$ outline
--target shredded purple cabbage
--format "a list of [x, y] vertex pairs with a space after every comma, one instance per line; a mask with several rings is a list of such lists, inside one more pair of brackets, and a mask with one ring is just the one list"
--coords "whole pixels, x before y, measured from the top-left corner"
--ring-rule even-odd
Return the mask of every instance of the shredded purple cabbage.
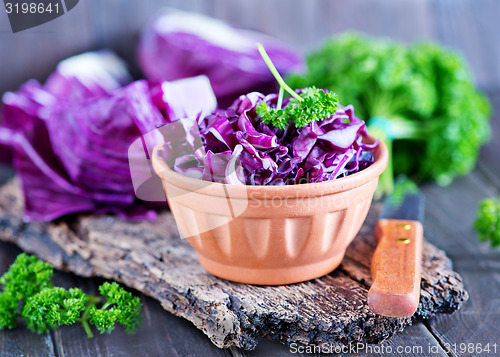
[[[218, 110], [187, 125], [185, 136], [191, 136], [198, 128], [203, 147], [188, 146], [190, 141], [172, 143], [167, 141], [167, 146], [177, 148], [184, 145], [185, 149], [175, 149], [184, 153], [168, 160], [175, 171], [188, 176], [209, 181], [235, 184], [258, 185], [279, 185], [320, 182], [335, 179], [363, 170], [373, 162], [372, 151], [378, 143], [367, 144], [362, 141], [368, 135], [364, 121], [354, 116], [354, 109], [351, 105], [343, 107], [332, 116], [321, 121], [313, 121], [303, 128], [298, 129], [291, 124], [284, 131], [265, 124], [256, 113], [256, 106], [262, 99], [270, 106], [276, 107], [277, 94], [265, 95], [253, 92], [239, 97], [227, 110]], [[284, 106], [289, 103], [285, 99]]]

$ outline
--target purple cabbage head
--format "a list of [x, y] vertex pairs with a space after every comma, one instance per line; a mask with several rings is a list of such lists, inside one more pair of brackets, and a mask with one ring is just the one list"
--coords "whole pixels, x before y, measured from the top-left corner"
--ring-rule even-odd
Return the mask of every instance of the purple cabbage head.
[[[98, 213], [111, 212], [128, 219], [153, 219], [157, 216], [152, 209], [137, 200], [131, 178], [128, 153], [129, 146], [143, 134], [171, 121], [193, 113], [208, 112], [216, 108], [215, 99], [206, 76], [169, 83], [161, 83], [153, 87], [143, 80], [130, 83], [130, 77], [123, 62], [110, 52], [96, 52], [79, 55], [61, 62], [44, 86], [31, 79], [16, 92], [4, 93], [2, 115], [4, 120], [0, 128], [0, 143], [9, 146], [14, 152], [14, 164], [22, 186], [24, 197], [26, 219], [46, 221], [52, 220], [67, 214], [84, 211]], [[141, 160], [146, 161], [146, 155], [143, 151]], [[168, 113], [168, 117], [163, 116], [162, 112]], [[186, 100], [190, 95], [191, 101]]]
[[176, 79], [204, 74], [208, 76], [221, 107], [227, 107], [243, 93], [258, 91], [265, 93], [275, 92], [277, 88], [276, 81], [258, 52], [256, 43], [262, 43], [280, 73], [284, 75], [292, 71], [302, 70], [303, 66], [302, 57], [289, 47], [272, 37], [256, 32], [234, 28], [223, 22], [203, 15], [171, 10], [155, 18], [144, 28], [138, 48], [138, 59], [140, 67], [146, 78], [153, 82]]

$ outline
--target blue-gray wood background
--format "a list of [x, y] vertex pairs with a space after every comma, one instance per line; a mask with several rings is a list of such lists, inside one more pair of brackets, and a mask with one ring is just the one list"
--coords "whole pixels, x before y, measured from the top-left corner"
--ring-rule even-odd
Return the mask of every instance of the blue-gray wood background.
[[[402, 346], [450, 343], [458, 345], [462, 343], [499, 343], [499, 312], [500, 280], [499, 251], [478, 243], [472, 228], [477, 203], [487, 196], [497, 196], [500, 192], [500, 77], [500, 0], [130, 0], [80, 0], [79, 4], [67, 14], [39, 27], [13, 34], [2, 6], [0, 6], [0, 95], [7, 90], [14, 90], [29, 78], [44, 80], [60, 60], [85, 51], [110, 47], [135, 67], [135, 47], [139, 31], [149, 18], [165, 6], [203, 13], [226, 20], [239, 26], [260, 30], [275, 36], [305, 52], [315, 49], [329, 36], [347, 30], [357, 30], [376, 36], [387, 36], [406, 42], [424, 39], [434, 39], [461, 52], [469, 62], [477, 85], [490, 96], [495, 111], [492, 121], [492, 140], [482, 150], [478, 169], [468, 176], [455, 180], [452, 186], [445, 188], [429, 185], [424, 188], [427, 201], [426, 223], [427, 237], [431, 242], [444, 249], [453, 261], [456, 269], [463, 277], [471, 298], [460, 311], [450, 316], [442, 315], [426, 322], [416, 324], [390, 340], [391, 346]], [[57, 356], [126, 355], [138, 347], [123, 333], [101, 336], [90, 342], [78, 327], [59, 330], [53, 337], [33, 335], [25, 330], [0, 333], [0, 356], [14, 356], [26, 354]], [[161, 355], [217, 355], [234, 356], [289, 355], [288, 349], [276, 343], [261, 347], [252, 354], [237, 350], [217, 350], [190, 323], [163, 312], [159, 304], [143, 297], [150, 322], [140, 336], [146, 336], [143, 342], [151, 345], [150, 351], [161, 351]], [[95, 290], [96, 282], [58, 273], [61, 286], [81, 286], [87, 291]], [[0, 247], [0, 271], [4, 272], [19, 250], [3, 243]], [[43, 353], [39, 346], [44, 346], [51, 351]], [[0, 182], [4, 181], [0, 167]]]

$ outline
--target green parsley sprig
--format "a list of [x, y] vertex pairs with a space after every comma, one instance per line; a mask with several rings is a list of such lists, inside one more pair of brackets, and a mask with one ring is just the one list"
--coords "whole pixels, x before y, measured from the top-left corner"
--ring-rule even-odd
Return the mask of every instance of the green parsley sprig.
[[139, 298], [126, 291], [116, 282], [105, 282], [98, 288], [103, 298], [86, 294], [78, 288], [66, 289], [52, 285], [51, 280], [53, 273], [53, 267], [33, 256], [24, 254], [19, 255], [8, 271], [0, 279], [3, 290], [0, 294], [0, 329], [12, 329], [16, 327], [19, 317], [23, 319], [28, 328], [37, 333], [44, 333], [60, 326], [81, 323], [89, 338], [93, 337], [91, 325], [95, 326], [100, 333], [110, 333], [114, 328], [117, 321], [123, 326], [128, 333], [133, 333], [142, 325], [141, 310], [142, 305]]
[[[280, 88], [276, 108], [272, 108], [262, 100], [256, 107], [257, 114], [262, 118], [263, 122], [267, 124], [283, 130], [292, 123], [297, 128], [305, 127], [309, 122], [322, 120], [331, 116], [336, 112], [339, 107], [339, 99], [334, 93], [325, 91], [314, 87], [309, 87], [304, 89], [299, 93], [296, 92], [287, 85], [279, 73], [261, 44], [258, 44], [257, 47], [262, 57], [279, 84]], [[286, 107], [282, 108], [283, 99], [285, 91], [289, 93], [292, 97]]]

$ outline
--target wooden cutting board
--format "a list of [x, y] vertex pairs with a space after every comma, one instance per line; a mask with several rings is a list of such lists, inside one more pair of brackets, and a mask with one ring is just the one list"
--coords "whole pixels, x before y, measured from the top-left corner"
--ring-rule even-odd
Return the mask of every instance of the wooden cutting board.
[[356, 343], [379, 343], [418, 319], [426, 319], [438, 313], [453, 313], [469, 298], [460, 276], [452, 270], [451, 263], [443, 251], [426, 242], [423, 251], [422, 288], [419, 307], [412, 318], [397, 319], [378, 316], [370, 312], [366, 301], [367, 293], [372, 281], [370, 275], [370, 262], [375, 246], [373, 230], [381, 204], [374, 203], [363, 227], [348, 249], [342, 264], [337, 270], [321, 278], [302, 283], [283, 286], [255, 286], [230, 282], [213, 276], [204, 271], [197, 261], [196, 254], [186, 241], [180, 238], [172, 215], [166, 210], [160, 213], [157, 221], [137, 223], [125, 222], [112, 216], [79, 215], [52, 223], [25, 223], [22, 218], [23, 204], [17, 180], [15, 179], [0, 187], [0, 239], [16, 244], [27, 252], [36, 254], [56, 267], [86, 277], [97, 276], [117, 280], [158, 300], [166, 310], [190, 321], [207, 335], [217, 347], [235, 346], [249, 350], [255, 348], [261, 338], [276, 340], [288, 345], [295, 343], [330, 347]]

